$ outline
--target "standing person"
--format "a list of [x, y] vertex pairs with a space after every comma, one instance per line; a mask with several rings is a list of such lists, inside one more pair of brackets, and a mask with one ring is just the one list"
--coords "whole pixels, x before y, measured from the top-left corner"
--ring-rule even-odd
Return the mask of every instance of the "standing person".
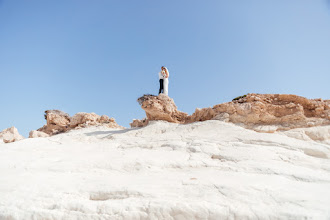
[[168, 95], [168, 90], [169, 78], [168, 80], [169, 76], [169, 72], [167, 68], [163, 66], [162, 68], [164, 72], [163, 86], [164, 94], [167, 95]]
[[163, 67], [161, 67], [161, 71], [159, 73], [159, 81], [160, 85], [159, 94], [164, 92], [164, 80], [165, 74], [163, 70]]

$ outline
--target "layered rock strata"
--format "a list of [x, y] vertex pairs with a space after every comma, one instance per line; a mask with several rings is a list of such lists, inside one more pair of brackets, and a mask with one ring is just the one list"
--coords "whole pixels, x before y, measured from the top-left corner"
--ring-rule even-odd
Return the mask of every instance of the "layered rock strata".
[[330, 100], [314, 99], [309, 99], [295, 95], [277, 94], [255, 94], [251, 93], [230, 102], [219, 104], [209, 108], [198, 109], [191, 115], [178, 111], [173, 100], [162, 94], [158, 96], [146, 95], [138, 99], [138, 101], [146, 112], [147, 120], [163, 120], [176, 123], [190, 123], [198, 121], [212, 120], [218, 120], [235, 123], [247, 128], [253, 129], [257, 131], [268, 132], [273, 132], [277, 130], [288, 130], [293, 128], [317, 126], [330, 124]]

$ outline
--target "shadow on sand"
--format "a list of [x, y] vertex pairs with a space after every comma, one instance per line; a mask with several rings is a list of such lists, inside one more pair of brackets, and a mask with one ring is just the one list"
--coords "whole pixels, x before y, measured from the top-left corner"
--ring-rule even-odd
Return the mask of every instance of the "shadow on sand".
[[129, 128], [127, 129], [120, 130], [108, 131], [97, 131], [93, 132], [85, 133], [86, 136], [90, 136], [103, 135], [107, 135], [107, 136], [115, 134], [121, 134], [131, 131], [136, 130], [141, 128]]

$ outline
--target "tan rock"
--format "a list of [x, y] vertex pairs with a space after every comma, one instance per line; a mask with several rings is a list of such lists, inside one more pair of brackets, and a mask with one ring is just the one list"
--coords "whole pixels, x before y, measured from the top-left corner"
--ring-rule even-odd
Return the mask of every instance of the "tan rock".
[[21, 135], [19, 133], [17, 129], [18, 128], [13, 127], [5, 129], [1, 133], [0, 131], [0, 136], [3, 140], [4, 143], [9, 143], [17, 141], [24, 139], [25, 138]]
[[102, 115], [98, 120], [99, 123], [106, 123], [104, 124], [109, 123], [115, 123], [115, 119], [114, 118], [110, 118], [106, 115]]
[[29, 132], [29, 138], [36, 138], [45, 137], [49, 137], [50, 135], [44, 132], [33, 130]]
[[[309, 99], [295, 95], [279, 94], [249, 94], [239, 97], [231, 102], [220, 104], [209, 108], [197, 109], [193, 114], [189, 116], [185, 113], [178, 111], [173, 100], [161, 93], [159, 96], [146, 95], [138, 99], [138, 101], [146, 112], [147, 120], [163, 120], [176, 123], [189, 123], [214, 119], [243, 125], [244, 127], [263, 132], [274, 132], [277, 130], [286, 130], [294, 128], [326, 125], [330, 125], [330, 100], [314, 99]], [[136, 121], [131, 124], [141, 126], [146, 126], [142, 123]]]
[[134, 122], [130, 123], [130, 125], [132, 128], [137, 127], [143, 127], [147, 125], [149, 121], [147, 118], [145, 118], [141, 120], [137, 119], [133, 119], [133, 121]]
[[78, 112], [80, 113], [76, 113], [71, 119], [70, 126], [72, 128], [74, 128], [80, 125], [80, 126], [83, 125], [85, 126], [90, 125], [96, 125], [98, 122], [100, 118], [100, 116], [94, 113], [90, 113]]
[[148, 120], [164, 120], [170, 122], [180, 123], [184, 123], [186, 118], [188, 114], [178, 111], [176, 106], [173, 100], [166, 95], [162, 94], [158, 95], [160, 96], [146, 95], [145, 95], [139, 98], [138, 101], [141, 105], [142, 109], [144, 109], [146, 113]]
[[45, 118], [47, 122], [47, 124], [41, 128], [40, 128], [36, 131], [40, 131], [50, 135], [52, 135], [68, 131], [69, 129], [70, 120], [70, 116], [66, 113], [62, 111], [58, 110], [49, 110], [45, 111]]
[[217, 105], [212, 108], [201, 109], [197, 111], [189, 117], [187, 122], [202, 121], [214, 118], [204, 113], [210, 112], [210, 109], [214, 110], [216, 115], [225, 112], [229, 114], [229, 121], [234, 123], [243, 124], [248, 128], [251, 128], [259, 131], [270, 132], [274, 132], [275, 126], [279, 130], [284, 130], [301, 127], [324, 125], [330, 124], [329, 117], [329, 113], [327, 109], [329, 106], [329, 100], [316, 99], [312, 100], [302, 97], [294, 95], [276, 94], [247, 94], [246, 96], [234, 101]]
[[[124, 128], [117, 124], [114, 118], [110, 118], [105, 115], [100, 116], [94, 113], [88, 113], [80, 112], [71, 117], [66, 113], [59, 110], [46, 110], [45, 113], [45, 119], [47, 120], [47, 124], [37, 130], [37, 131], [46, 133], [51, 136], [57, 134], [68, 131], [72, 129], [77, 129], [92, 126], [106, 126], [110, 128]], [[37, 133], [37, 136], [42, 134]]]
[[70, 127], [73, 128], [81, 127], [96, 126], [106, 126], [112, 128], [123, 128], [123, 127], [118, 125], [115, 120], [114, 118], [109, 118], [108, 116], [104, 115], [100, 116], [94, 113], [87, 113], [81, 112], [76, 114], [71, 118]]

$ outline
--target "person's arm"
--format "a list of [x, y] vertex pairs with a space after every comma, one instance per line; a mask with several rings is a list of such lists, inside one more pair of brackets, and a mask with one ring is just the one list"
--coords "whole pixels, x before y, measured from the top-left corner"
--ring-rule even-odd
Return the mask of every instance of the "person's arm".
[[170, 77], [169, 76], [169, 73], [167, 69], [165, 70], [166, 78]]

